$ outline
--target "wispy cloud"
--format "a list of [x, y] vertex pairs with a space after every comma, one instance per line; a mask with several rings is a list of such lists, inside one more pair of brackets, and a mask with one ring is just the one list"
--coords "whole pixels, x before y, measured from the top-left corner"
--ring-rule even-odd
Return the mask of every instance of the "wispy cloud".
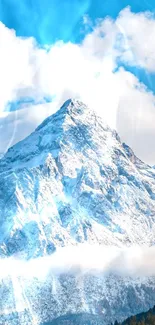
[[146, 247], [139, 248], [138, 246], [126, 248], [108, 247], [100, 245], [79, 244], [78, 246], [70, 246], [62, 248], [58, 248], [56, 252], [50, 256], [42, 257], [33, 260], [27, 261], [14, 257], [0, 260], [0, 279], [7, 277], [9, 275], [13, 276], [36, 277], [44, 279], [49, 273], [57, 275], [62, 274], [67, 272], [73, 274], [85, 274], [104, 275], [115, 274], [124, 277], [128, 276], [133, 277], [146, 277], [155, 276], [155, 247], [148, 248]]

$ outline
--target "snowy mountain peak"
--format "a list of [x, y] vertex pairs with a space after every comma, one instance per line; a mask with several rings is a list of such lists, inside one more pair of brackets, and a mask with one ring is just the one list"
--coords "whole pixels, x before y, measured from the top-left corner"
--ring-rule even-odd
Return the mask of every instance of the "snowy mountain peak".
[[82, 102], [77, 99], [70, 99], [66, 101], [56, 113], [44, 120], [42, 124], [35, 130], [39, 130], [44, 127], [49, 123], [53, 124], [59, 120], [59, 124], [63, 125], [61, 126], [68, 124], [72, 121], [76, 119], [76, 121], [84, 121], [87, 117], [88, 119], [88, 115], [90, 116], [89, 120], [89, 122], [91, 117], [91, 120], [94, 115], [95, 117], [95, 115], [94, 111], [89, 108]]
[[[56, 113], [48, 118], [28, 137], [11, 148], [0, 161], [0, 215], [1, 219], [0, 232], [4, 234], [1, 239], [0, 246], [3, 253], [12, 254], [22, 250], [29, 256], [49, 253], [49, 246], [54, 247], [86, 241], [108, 244], [120, 245], [136, 243], [154, 243], [154, 233], [150, 225], [154, 228], [155, 205], [155, 171], [136, 158], [131, 149], [121, 142], [116, 132], [104, 124], [101, 118], [79, 101], [70, 99]], [[18, 247], [19, 237], [21, 241], [24, 236], [24, 246]]]
[[[48, 153], [52, 151], [52, 156], [56, 157], [63, 146], [68, 145], [68, 149], [74, 146], [79, 146], [79, 150], [84, 148], [88, 143], [95, 132], [102, 131], [107, 131], [112, 132], [115, 136], [117, 135], [115, 131], [111, 131], [103, 122], [100, 117], [97, 117], [95, 113], [91, 110], [84, 104], [78, 100], [74, 99], [70, 99], [64, 103], [60, 109], [54, 114], [44, 120], [37, 128], [34, 132], [25, 139], [17, 144], [10, 148], [1, 161], [0, 167], [0, 171], [4, 171], [8, 169], [15, 168], [19, 168], [25, 166], [33, 166], [40, 165], [45, 160]], [[108, 137], [108, 133], [103, 136]]]
[[74, 113], [75, 114], [80, 114], [80, 115], [84, 113], [87, 109], [87, 111], [90, 110], [84, 103], [77, 99], [73, 98], [68, 100], [62, 105], [61, 109], [60, 107], [60, 111], [62, 110], [66, 111], [66, 113], [70, 114]]

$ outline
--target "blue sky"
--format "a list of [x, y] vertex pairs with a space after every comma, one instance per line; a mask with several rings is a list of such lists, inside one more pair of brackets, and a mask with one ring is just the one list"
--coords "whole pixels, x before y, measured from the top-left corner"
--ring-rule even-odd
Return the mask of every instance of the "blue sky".
[[94, 23], [97, 18], [105, 18], [107, 15], [113, 18], [116, 18], [121, 10], [129, 5], [134, 13], [148, 10], [155, 12], [154, 0], [148, 1], [150, 0], [43, 0], [0, 0], [0, 19], [7, 27], [15, 29], [18, 36], [35, 37], [38, 43], [42, 45], [45, 44], [50, 44], [58, 40], [79, 42], [84, 35], [81, 30], [81, 25], [83, 18], [87, 13]]

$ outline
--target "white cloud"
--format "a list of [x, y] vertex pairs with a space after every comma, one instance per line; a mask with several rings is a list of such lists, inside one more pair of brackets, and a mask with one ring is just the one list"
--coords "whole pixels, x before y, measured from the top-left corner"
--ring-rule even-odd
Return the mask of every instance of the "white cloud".
[[128, 63], [132, 65], [137, 65], [141, 67], [146, 69], [151, 72], [155, 72], [155, 37], [154, 39], [155, 31], [155, 17], [150, 12], [140, 13], [133, 14], [130, 10], [130, 8], [126, 8], [126, 9], [122, 11], [116, 21], [116, 24], [119, 29], [121, 34], [123, 34], [122, 42], [122, 52], [121, 59]]
[[33, 278], [44, 279], [48, 274], [57, 275], [62, 274], [67, 272], [71, 274], [81, 275], [90, 274], [98, 275], [99, 274], [105, 275], [114, 274], [123, 277], [127, 277], [129, 276], [133, 278], [138, 277], [146, 277], [155, 276], [155, 247], [144, 247], [134, 246], [127, 248], [122, 248], [97, 245], [90, 245], [85, 243], [74, 246], [70, 246], [61, 248], [57, 248], [56, 252], [50, 256], [42, 257], [27, 261], [21, 260], [20, 256], [12, 258], [2, 259], [0, 261], [0, 279], [10, 276], [15, 277], [24, 276], [24, 278]]
[[121, 92], [119, 99], [119, 104], [117, 110], [117, 120], [116, 125], [122, 140], [128, 144], [134, 150], [138, 157], [147, 162], [153, 165], [155, 164], [155, 153], [154, 149], [155, 129], [154, 127], [155, 123], [155, 97], [152, 93], [147, 91], [144, 85], [140, 83], [138, 79], [129, 72], [125, 71], [124, 69], [120, 69], [116, 76], [118, 79], [118, 83], [120, 84]]
[[[70, 43], [57, 42], [52, 46], [47, 49], [42, 49], [38, 47], [33, 38], [23, 39], [16, 36], [14, 31], [9, 29], [0, 22], [0, 87], [1, 91], [0, 102], [0, 110], [1, 114], [0, 125], [0, 152], [17, 141], [25, 136], [30, 132], [48, 115], [58, 108], [64, 101], [70, 97], [78, 97], [91, 107], [97, 111], [112, 127], [117, 128], [121, 135], [123, 140], [132, 146], [141, 158], [150, 163], [154, 163], [155, 159], [155, 154], [151, 148], [149, 151], [149, 145], [155, 135], [154, 127], [155, 117], [155, 96], [142, 85], [137, 78], [122, 68], [115, 72], [118, 58], [133, 65], [136, 64], [153, 72], [155, 68], [154, 56], [155, 50], [155, 40], [149, 35], [153, 35], [155, 31], [155, 21], [151, 15], [147, 13], [132, 14], [129, 8], [122, 11], [115, 22], [110, 19], [100, 20], [92, 32], [87, 35], [82, 43], [78, 45]], [[2, 113], [8, 101], [16, 100], [20, 98], [30, 97], [34, 98], [38, 101], [47, 95], [54, 96], [54, 101], [52, 105], [47, 104], [29, 107], [17, 112], [8, 113], [6, 114]], [[88, 17], [84, 24], [90, 23]], [[141, 143], [143, 140], [143, 148]]]

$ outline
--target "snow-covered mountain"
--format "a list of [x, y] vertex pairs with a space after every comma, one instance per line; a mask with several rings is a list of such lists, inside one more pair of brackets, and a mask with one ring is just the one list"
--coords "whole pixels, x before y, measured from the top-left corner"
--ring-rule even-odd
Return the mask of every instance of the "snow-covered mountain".
[[[152, 246], [155, 240], [155, 170], [138, 159], [127, 145], [122, 144], [118, 134], [107, 126], [93, 111], [77, 100], [68, 100], [55, 114], [48, 118], [29, 136], [9, 149], [0, 162], [0, 251], [1, 257], [17, 255], [28, 259], [51, 254], [60, 246], [75, 245], [86, 242], [90, 244], [96, 243], [120, 247], [136, 245]], [[154, 279], [144, 279], [128, 280], [116, 279], [111, 276], [98, 278], [91, 276], [84, 276], [77, 288], [75, 279], [70, 274], [65, 281], [65, 287], [61, 277], [46, 284], [46, 289], [41, 289], [47, 293], [46, 309], [44, 298], [37, 303], [28, 284], [26, 286], [27, 295], [40, 321], [45, 321], [66, 313], [100, 312], [104, 310], [105, 324], [110, 320], [122, 318], [149, 308], [154, 304], [155, 296], [155, 290]], [[50, 285], [56, 286], [55, 280], [59, 288], [58, 293], [52, 296]], [[19, 324], [31, 324], [31, 321], [24, 321], [20, 319]], [[38, 288], [37, 284], [33, 282], [33, 286], [39, 291], [38, 295], [43, 292]], [[138, 301], [137, 305], [130, 301], [133, 299]], [[13, 289], [9, 289], [11, 295], [13, 295]], [[67, 295], [71, 295], [67, 304]], [[4, 310], [2, 302], [1, 315]]]
[[146, 165], [136, 158], [131, 149], [121, 142], [116, 132], [104, 124], [102, 120], [98, 117], [83, 104], [75, 100], [68, 100], [58, 112], [44, 121], [29, 137], [12, 147], [0, 161], [0, 216], [1, 250], [1, 254], [11, 255], [18, 252], [25, 252], [28, 257], [32, 257], [52, 252], [55, 247], [86, 241], [92, 243], [97, 242], [106, 244], [129, 245], [135, 243], [152, 245], [155, 241], [155, 170]]

